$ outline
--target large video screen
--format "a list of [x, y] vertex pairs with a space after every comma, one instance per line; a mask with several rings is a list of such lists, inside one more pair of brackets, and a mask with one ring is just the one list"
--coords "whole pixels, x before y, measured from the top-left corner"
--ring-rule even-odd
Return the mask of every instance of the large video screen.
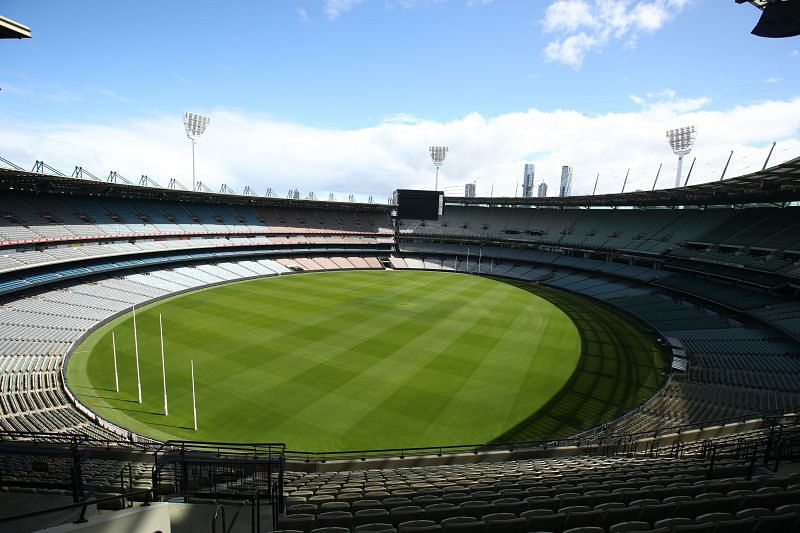
[[424, 220], [437, 220], [442, 213], [443, 205], [443, 193], [439, 191], [419, 190], [412, 190], [400, 189], [395, 192], [398, 206], [397, 214], [398, 218]]

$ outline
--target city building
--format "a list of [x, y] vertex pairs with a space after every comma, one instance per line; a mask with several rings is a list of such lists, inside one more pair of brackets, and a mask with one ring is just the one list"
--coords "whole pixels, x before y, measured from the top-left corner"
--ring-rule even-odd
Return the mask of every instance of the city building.
[[541, 182], [538, 187], [538, 197], [546, 197], [547, 195], [547, 190], [548, 188], [546, 183], [545, 182]]
[[529, 198], [534, 196], [534, 186], [535, 164], [525, 164], [524, 169], [524, 173], [522, 189], [522, 196]]
[[562, 167], [559, 196], [562, 197], [566, 197], [570, 196], [571, 192], [572, 179], [573, 175], [573, 171], [572, 167], [566, 165]]
[[473, 181], [473, 183], [466, 183], [465, 185], [465, 189], [464, 196], [467, 198], [474, 198], [476, 195], [476, 185]]

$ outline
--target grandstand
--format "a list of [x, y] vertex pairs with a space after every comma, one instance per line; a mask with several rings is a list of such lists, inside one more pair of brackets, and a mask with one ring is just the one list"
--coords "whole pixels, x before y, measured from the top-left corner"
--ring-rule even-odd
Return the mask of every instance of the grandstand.
[[[800, 526], [800, 487], [792, 468], [799, 451], [797, 411], [800, 399], [800, 158], [763, 171], [725, 181], [670, 190], [567, 198], [448, 198], [438, 221], [392, 218], [392, 206], [267, 198], [159, 189], [0, 169], [0, 405], [1, 487], [53, 503], [100, 499], [99, 508], [124, 508], [130, 500], [179, 496], [200, 506], [205, 529], [221, 502], [249, 516], [248, 528], [257, 524], [263, 498], [278, 529], [325, 533], [380, 531], [789, 531]], [[229, 281], [314, 271], [387, 268], [450, 271], [517, 280], [584, 296], [627, 315], [665, 340], [671, 350], [671, 372], [658, 392], [632, 411], [565, 439], [438, 449], [438, 443], [420, 442], [417, 450], [389, 450], [321, 455], [287, 451], [278, 445], [161, 444], [101, 418], [81, 404], [65, 382], [64, 364], [79, 341], [100, 325], [146, 302]], [[53, 513], [42, 521], [30, 516], [4, 524], [24, 530], [55, 521]]]

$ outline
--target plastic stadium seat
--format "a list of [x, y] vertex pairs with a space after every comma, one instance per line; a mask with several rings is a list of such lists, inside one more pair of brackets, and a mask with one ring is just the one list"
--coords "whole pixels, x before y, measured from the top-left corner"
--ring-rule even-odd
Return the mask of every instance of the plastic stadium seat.
[[524, 517], [527, 522], [528, 531], [562, 531], [566, 515], [562, 513], [552, 513], [554, 514], [539, 516], [526, 516]]
[[671, 530], [680, 525], [691, 525], [695, 523], [692, 519], [683, 517], [674, 517], [672, 518], [668, 518], [656, 521], [653, 525], [654, 528], [667, 528]]
[[353, 515], [348, 511], [328, 511], [319, 514], [317, 517], [317, 525], [320, 527], [342, 527], [351, 528], [353, 524]]
[[425, 509], [426, 518], [437, 523], [446, 518], [458, 516], [461, 514], [461, 509], [455, 505], [447, 503], [440, 503], [427, 506]]
[[641, 521], [647, 522], [652, 524], [659, 520], [667, 518], [673, 517], [676, 509], [677, 509], [677, 504], [673, 503], [668, 503], [664, 504], [659, 504], [642, 506], [638, 518]]
[[787, 514], [767, 516], [759, 518], [757, 523], [753, 530], [753, 533], [765, 533], [783, 531], [793, 531], [792, 528], [796, 525], [798, 520], [800, 517], [797, 513], [787, 513]]
[[[486, 533], [486, 523], [482, 521], [471, 520], [470, 522], [447, 522], [452, 519], [447, 519], [441, 524], [445, 533]], [[462, 517], [452, 517], [455, 518], [464, 518]]]
[[710, 533], [716, 531], [716, 526], [712, 521], [707, 523], [701, 524], [679, 525], [672, 530], [677, 533], [680, 532], [692, 532], [694, 533], [699, 532]]
[[624, 503], [615, 501], [613, 502], [605, 502], [594, 506], [594, 509], [601, 510], [605, 511], [609, 509], [614, 509], [625, 508], [627, 507]]
[[363, 509], [355, 512], [354, 515], [354, 519], [353, 523], [357, 526], [361, 525], [377, 523], [390, 523], [390, 512], [384, 509]]
[[800, 503], [793, 503], [791, 504], [786, 504], [775, 508], [774, 513], [775, 515], [779, 515], [791, 513], [800, 513]]
[[580, 526], [594, 526], [599, 525], [602, 521], [604, 514], [604, 510], [593, 510], [589, 511], [567, 513], [564, 526], [566, 529], [579, 527]]
[[493, 515], [489, 515], [483, 520], [486, 524], [486, 533], [527, 533], [528, 529], [528, 525], [526, 519], [513, 516], [503, 517], [504, 515], [508, 515], [511, 513], [496, 513]]
[[770, 516], [774, 514], [772, 510], [767, 508], [747, 508], [739, 511], [735, 514], [735, 518], [746, 518], [752, 516], [759, 518], [763, 516]]
[[592, 500], [591, 496], [575, 493], [569, 493], [567, 494], [562, 494], [557, 497], [560, 506], [588, 506], [592, 505]]
[[381, 502], [373, 499], [362, 499], [355, 501], [351, 502], [351, 506], [353, 513], [361, 510], [370, 509], [384, 509], [384, 508]]
[[680, 502], [675, 512], [675, 517], [686, 517], [694, 519], [696, 517], [706, 513], [710, 506], [711, 500], [691, 500], [693, 501]]
[[336, 501], [334, 502], [324, 502], [318, 506], [318, 511], [319, 513], [331, 511], [350, 511], [350, 504], [347, 502]]
[[502, 498], [499, 494], [493, 491], [482, 490], [480, 491], [472, 492], [471, 496], [473, 500], [477, 500], [489, 502]]
[[585, 506], [569, 506], [565, 507], [560, 507], [559, 510], [560, 513], [569, 514], [575, 512], [580, 512], [591, 511], [592, 508]]
[[506, 512], [518, 515], [529, 508], [527, 502], [512, 498], [502, 498], [492, 502], [497, 513], [501, 513]]
[[372, 491], [364, 493], [364, 499], [373, 499], [381, 501], [390, 496], [389, 492], [385, 491]]
[[274, 533], [305, 533], [301, 530], [285, 529], [277, 529], [272, 532]]
[[651, 498], [646, 498], [642, 499], [635, 500], [629, 503], [629, 507], [640, 507], [652, 505], [657, 505], [662, 503], [662, 501]]
[[776, 498], [775, 494], [771, 492], [759, 493], [744, 496], [740, 505], [740, 508], [768, 508], [773, 509], [778, 506], [777, 502], [778, 498]]
[[345, 502], [349, 504], [353, 502], [363, 500], [363, 496], [361, 493], [352, 493], [340, 493], [335, 499], [340, 502]]
[[471, 501], [460, 504], [460, 514], [473, 517], [480, 520], [485, 515], [490, 514], [495, 512], [495, 508], [491, 503], [476, 501]]
[[675, 496], [670, 496], [663, 499], [661, 503], [679, 503], [687, 501], [693, 501], [693, 497], [686, 495], [673, 495]]
[[355, 533], [395, 533], [396, 529], [390, 524], [384, 523], [370, 523], [356, 526], [354, 530]]
[[293, 515], [286, 515], [278, 517], [278, 529], [289, 529], [300, 530], [306, 533], [310, 533], [310, 531], [316, 527], [316, 519], [314, 515], [310, 514], [295, 514]]
[[613, 508], [605, 510], [602, 523], [604, 527], [609, 528], [613, 525], [618, 523], [630, 521], [635, 521], [638, 516], [640, 509], [636, 507], [623, 507], [621, 508]]
[[523, 500], [530, 495], [525, 490], [517, 488], [512, 489], [504, 489], [498, 492], [504, 498], [514, 498], [518, 500]]
[[537, 509], [546, 508], [555, 511], [558, 506], [558, 500], [549, 496], [531, 496], [527, 497], [524, 501], [528, 504], [528, 509]]
[[286, 507], [286, 514], [292, 515], [293, 514], [311, 514], [316, 515], [318, 511], [317, 505], [310, 503], [303, 504], [296, 504]]
[[455, 505], [459, 505], [464, 502], [473, 500], [473, 498], [470, 494], [464, 493], [447, 493], [442, 496], [442, 503], [451, 503]]
[[430, 520], [417, 520], [400, 523], [397, 529], [399, 533], [432, 533], [439, 532], [442, 530], [440, 525]]
[[710, 508], [710, 512], [724, 512], [734, 514], [740, 507], [742, 497], [738, 496], [727, 496], [724, 497], [713, 499]]
[[730, 520], [724, 520], [716, 522], [717, 531], [728, 533], [750, 533], [753, 529], [759, 519], [755, 517], [748, 517], [746, 518], [742, 518]]
[[442, 503], [441, 497], [434, 495], [429, 494], [425, 494], [412, 498], [413, 504], [421, 507], [425, 507], [435, 504]]
[[695, 524], [702, 524], [709, 522], [714, 523], [724, 520], [730, 520], [734, 517], [729, 513], [725, 513], [715, 512], [713, 513], [706, 513], [695, 518]]
[[565, 529], [563, 533], [604, 533], [605, 530], [601, 527], [597, 526], [581, 526], [575, 528]]
[[631, 532], [648, 531], [652, 529], [649, 523], [641, 521], [628, 521], [619, 523], [613, 525], [608, 529], [609, 533], [622, 533]]
[[322, 527], [320, 528], [316, 528], [311, 531], [311, 533], [350, 533], [350, 529], [343, 527]]
[[418, 506], [404, 506], [395, 508], [390, 511], [391, 522], [396, 526], [403, 522], [425, 519], [425, 510]]

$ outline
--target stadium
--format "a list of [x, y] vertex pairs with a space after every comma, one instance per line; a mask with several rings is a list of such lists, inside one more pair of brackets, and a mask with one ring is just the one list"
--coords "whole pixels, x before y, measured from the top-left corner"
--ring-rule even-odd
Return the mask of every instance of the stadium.
[[[103, 179], [78, 166], [70, 176], [38, 159], [30, 170], [0, 156], [0, 531], [370, 533], [593, 533], [638, 531], [777, 532], [800, 530], [800, 156], [770, 164], [773, 151], [754, 170], [697, 184], [681, 183], [681, 162], [675, 187], [643, 191], [551, 196], [461, 196], [439, 190], [439, 170], [448, 148], [431, 147], [437, 182], [433, 190], [398, 188], [386, 204], [291, 194], [286, 198], [194, 184], [189, 190], [174, 179], [165, 187], [144, 175], [137, 185], [113, 171]], [[753, 34], [772, 37], [796, 36], [795, 2], [749, 2], [764, 12]], [[29, 28], [0, 16], [0, 38], [29, 38]], [[194, 145], [209, 119], [187, 113], [186, 132]]]
[[[402, 219], [410, 206], [345, 203], [264, 198], [163, 189], [2, 169], [2, 290], [4, 482], [48, 494], [92, 489], [100, 507], [119, 505], [114, 495], [140, 490], [180, 495], [188, 501], [253, 501], [254, 493], [273, 503], [278, 528], [303, 530], [422, 520], [425, 528], [438, 531], [448, 517], [496, 515], [498, 530], [567, 529], [581, 525], [696, 518], [709, 512], [751, 525], [764, 517], [733, 517], [741, 509], [765, 507], [780, 517], [798, 500], [797, 478], [764, 474], [797, 454], [796, 410], [800, 399], [798, 310], [800, 159], [717, 183], [649, 192], [543, 199], [444, 198], [442, 215]], [[233, 327], [222, 320], [265, 282], [272, 283], [258, 300], [279, 302], [262, 310], [280, 324], [277, 355], [289, 350], [287, 338], [306, 340], [319, 352], [345, 341], [329, 336], [343, 328], [349, 340], [346, 366], [339, 351], [308, 361], [308, 345], [297, 342], [298, 380], [280, 381], [276, 391], [247, 388], [246, 401], [224, 405], [222, 399], [250, 382], [237, 380], [224, 393], [213, 384], [230, 373], [201, 353], [216, 337], [215, 354], [247, 376], [260, 367], [222, 333]], [[506, 329], [520, 334], [537, 327], [542, 307], [558, 347], [563, 373], [547, 372], [545, 382], [525, 381], [555, 365], [550, 359], [527, 375], [515, 361], [482, 345], [531, 345], [529, 336], [507, 340]], [[434, 310], [422, 320], [436, 325], [403, 338], [377, 321], [399, 318], [406, 331], [412, 302]], [[396, 357], [415, 359], [432, 341], [448, 334], [467, 338], [455, 350], [398, 370]], [[172, 388], [169, 417], [164, 416], [156, 311], [166, 319], [167, 377]], [[131, 347], [133, 314], [138, 313], [144, 402], [138, 408]], [[193, 432], [187, 380], [189, 359], [197, 359], [196, 373], [215, 375], [198, 381], [199, 433]], [[414, 401], [385, 404], [385, 411], [347, 410], [353, 395], [363, 394], [370, 403], [411, 390]], [[482, 306], [508, 306], [506, 291], [523, 302], [491, 327], [480, 316]], [[215, 317], [175, 338], [180, 312]], [[263, 384], [284, 365], [255, 340], [256, 357], [268, 360]], [[108, 324], [114, 326], [120, 390], [115, 394]], [[278, 315], [299, 301], [322, 315]], [[286, 440], [266, 426], [278, 413], [296, 420], [281, 423]], [[354, 327], [369, 320], [383, 333], [360, 338]], [[440, 408], [424, 381], [453, 396]], [[222, 420], [238, 414], [234, 424], [248, 433], [225, 432]], [[341, 307], [355, 319], [325, 325]], [[474, 391], [496, 380], [477, 407]], [[330, 290], [339, 297], [329, 301], [306, 300]], [[466, 373], [443, 371], [469, 362], [477, 360]], [[499, 297], [455, 315], [468, 302]], [[392, 386], [379, 375], [409, 375]], [[226, 451], [212, 460], [203, 456], [209, 447]], [[238, 293], [212, 298], [219, 290], [239, 288]], [[502, 394], [510, 386], [535, 394]], [[469, 380], [479, 364], [491, 370]], [[544, 357], [533, 347], [522, 359]], [[450, 297], [465, 290], [466, 299], [452, 303]], [[379, 361], [393, 369], [370, 372]], [[459, 404], [459, 390], [473, 391]], [[258, 329], [257, 338], [276, 334]]]

